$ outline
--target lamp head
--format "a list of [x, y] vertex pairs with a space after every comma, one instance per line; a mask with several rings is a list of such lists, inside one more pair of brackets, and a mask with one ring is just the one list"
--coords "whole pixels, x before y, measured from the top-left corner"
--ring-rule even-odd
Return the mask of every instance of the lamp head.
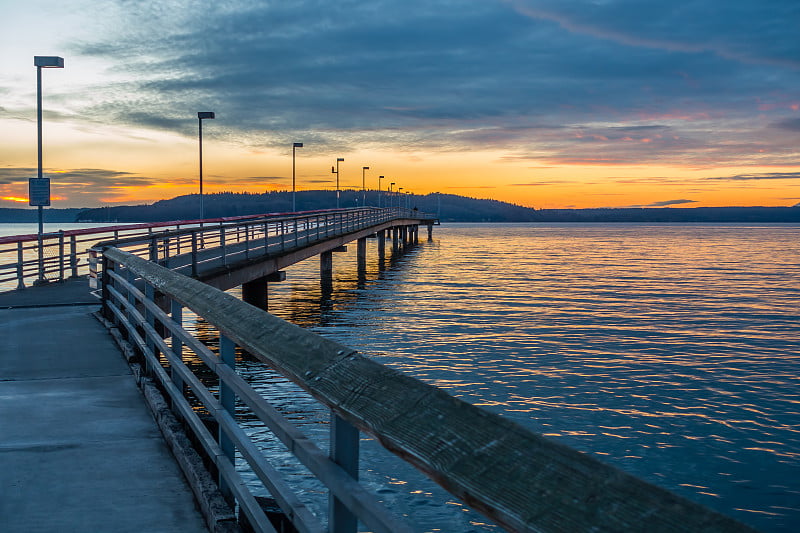
[[214, 119], [215, 117], [215, 113], [213, 112], [198, 112], [198, 119]]
[[337, 162], [345, 161], [344, 160], [344, 158], [337, 158]]
[[362, 170], [367, 170], [371, 168], [367, 166], [361, 167], [364, 169]]
[[293, 145], [294, 148], [303, 147], [303, 143], [301, 142], [294, 142]]
[[60, 57], [56, 56], [34, 56], [34, 66], [44, 68], [64, 68], [64, 59]]

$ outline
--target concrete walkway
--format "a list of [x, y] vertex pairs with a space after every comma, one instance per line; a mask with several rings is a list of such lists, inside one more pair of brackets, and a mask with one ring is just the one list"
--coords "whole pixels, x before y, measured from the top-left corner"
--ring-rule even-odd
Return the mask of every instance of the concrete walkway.
[[91, 314], [100, 307], [91, 300], [85, 280], [0, 294], [0, 531], [7, 533], [114, 531], [119, 532], [199, 532], [207, 530], [190, 490], [148, 410], [127, 365], [112, 338]]

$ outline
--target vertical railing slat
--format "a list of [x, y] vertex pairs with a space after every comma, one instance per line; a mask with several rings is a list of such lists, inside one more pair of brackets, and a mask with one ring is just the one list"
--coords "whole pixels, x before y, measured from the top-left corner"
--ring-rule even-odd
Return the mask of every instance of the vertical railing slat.
[[[219, 350], [220, 362], [229, 366], [235, 369], [235, 343], [224, 335], [220, 335], [219, 340]], [[220, 377], [219, 390], [219, 401], [223, 408], [235, 419], [235, 395], [232, 389]], [[225, 433], [220, 425], [218, 437], [220, 447], [225, 455], [232, 465], [235, 464], [235, 447], [232, 441]], [[221, 474], [219, 480], [219, 485], [224, 497], [232, 503], [232, 494]]]
[[[358, 480], [359, 444], [359, 432], [355, 427], [334, 413], [331, 413], [330, 442], [330, 458], [344, 469], [354, 480]], [[358, 521], [356, 516], [337, 498], [333, 494], [329, 494], [329, 532], [334, 533], [356, 533]]]

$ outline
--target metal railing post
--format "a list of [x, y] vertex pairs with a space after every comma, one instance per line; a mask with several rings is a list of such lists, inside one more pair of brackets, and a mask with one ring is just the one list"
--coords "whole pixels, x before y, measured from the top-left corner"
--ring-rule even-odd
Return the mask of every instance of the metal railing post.
[[111, 280], [110, 271], [114, 269], [114, 265], [105, 255], [103, 250], [100, 251], [102, 263], [101, 283], [102, 305], [102, 312], [104, 317], [118, 326], [118, 321], [109, 307], [110, 293], [110, 289], [109, 291]]
[[[330, 458], [347, 472], [354, 480], [358, 480], [359, 444], [359, 433], [356, 428], [334, 413], [331, 413]], [[329, 497], [329, 533], [356, 533], [358, 520], [355, 515], [348, 509], [332, 493]]]
[[221, 227], [220, 230], [220, 242], [222, 261], [223, 266], [227, 266], [227, 253], [226, 238], [226, 234], [225, 229]]
[[[173, 323], [180, 328], [182, 327], [182, 312], [183, 306], [176, 299], [171, 299], [171, 318]], [[172, 351], [176, 358], [183, 361], [183, 344], [178, 335], [172, 334]], [[171, 377], [178, 390], [184, 392], [184, 384], [177, 369], [171, 367]]]
[[65, 270], [64, 253], [64, 231], [59, 229], [59, 281], [63, 281], [65, 279], [64, 274]]
[[25, 288], [24, 279], [24, 264], [23, 245], [22, 241], [17, 241], [17, 276], [18, 282], [17, 289], [20, 290]]
[[[221, 362], [235, 369], [235, 343], [224, 335], [220, 334], [219, 341], [219, 352]], [[220, 378], [219, 391], [219, 400], [222, 407], [227, 412], [235, 419], [235, 394], [228, 384], [227, 384]], [[222, 428], [221, 423], [218, 432], [218, 442], [226, 458], [230, 460], [231, 464], [235, 464], [235, 447], [232, 441], [225, 433]], [[219, 483], [220, 489], [223, 495], [229, 503], [233, 503], [233, 496], [231, 491], [220, 472]]]
[[75, 235], [70, 236], [70, 254], [71, 278], [78, 278], [78, 268], [77, 245], [77, 240]]
[[198, 273], [197, 262], [197, 235], [196, 231], [192, 231], [191, 236], [191, 271], [193, 277], [197, 277]]
[[149, 260], [154, 263], [158, 263], [158, 258], [157, 241], [155, 237], [150, 239], [149, 248], [149, 256], [150, 256]]
[[[126, 268], [126, 280], [129, 286], [135, 286], [135, 281], [136, 275], [130, 268]], [[128, 303], [135, 309], [136, 300], [135, 296], [132, 291], [128, 288], [126, 289], [127, 299]], [[131, 311], [126, 311], [128, 322], [132, 324], [133, 323]], [[129, 335], [130, 335], [130, 332], [125, 332]], [[129, 336], [126, 338], [130, 338]]]
[[37, 283], [46, 283], [45, 276], [44, 260], [43, 247], [43, 237], [41, 232], [39, 232], [37, 240], [38, 256], [38, 276]]
[[268, 226], [266, 222], [264, 222], [264, 255], [270, 254], [269, 253], [269, 224]]
[[[153, 285], [144, 280], [144, 288], [145, 298], [151, 302], [155, 302], [155, 291]], [[146, 335], [146, 344], [154, 358], [157, 358], [157, 353], [155, 341], [150, 335]], [[148, 306], [145, 306], [145, 320], [147, 324], [154, 328], [155, 328], [155, 318], [153, 313]], [[150, 366], [149, 359], [144, 356], [144, 364], [147, 376], [152, 376], [153, 370]]]

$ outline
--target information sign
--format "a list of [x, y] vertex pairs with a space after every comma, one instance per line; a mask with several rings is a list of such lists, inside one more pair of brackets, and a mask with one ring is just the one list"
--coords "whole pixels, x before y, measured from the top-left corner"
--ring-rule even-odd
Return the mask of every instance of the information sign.
[[50, 206], [50, 178], [29, 178], [29, 206]]

